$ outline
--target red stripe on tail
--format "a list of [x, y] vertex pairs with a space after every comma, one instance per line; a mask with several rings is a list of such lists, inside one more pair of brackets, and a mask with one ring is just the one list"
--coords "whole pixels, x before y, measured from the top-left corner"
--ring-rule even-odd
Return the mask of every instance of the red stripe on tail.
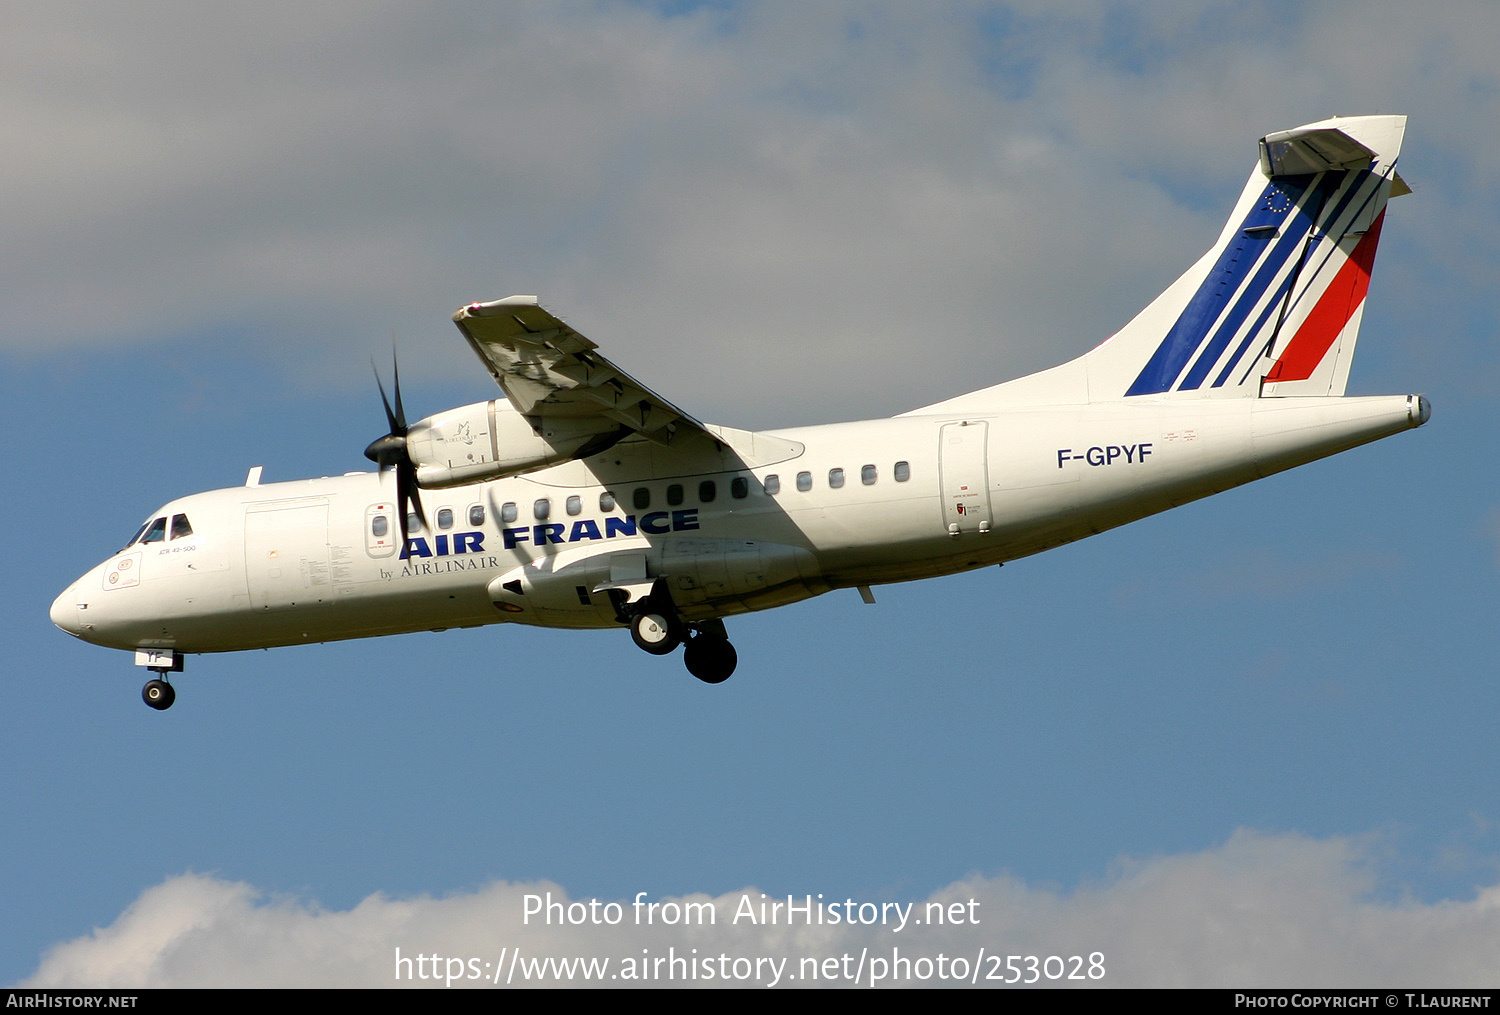
[[1385, 212], [1383, 208], [1372, 225], [1361, 239], [1287, 347], [1264, 379], [1268, 382], [1305, 380], [1310, 377], [1365, 298]]

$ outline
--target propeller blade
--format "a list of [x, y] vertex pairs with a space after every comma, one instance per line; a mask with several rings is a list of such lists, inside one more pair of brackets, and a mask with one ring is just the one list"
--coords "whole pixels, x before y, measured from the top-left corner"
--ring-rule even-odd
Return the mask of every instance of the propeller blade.
[[387, 397], [372, 356], [371, 365], [382, 399], [383, 405], [387, 419], [390, 435], [404, 436], [404, 428], [398, 427], [398, 420]]
[[398, 496], [398, 502], [401, 514], [400, 521], [403, 537], [403, 546], [409, 537], [409, 516], [414, 513], [423, 528], [427, 528], [427, 520], [420, 500], [414, 465], [407, 461], [396, 465]]
[[393, 345], [393, 380], [395, 404], [395, 416], [396, 424], [392, 431], [397, 432], [396, 428], [399, 427], [399, 432], [403, 437], [406, 433], [408, 428], [402, 402], [399, 378], [399, 365], [396, 358], [395, 350]]
[[396, 477], [399, 523], [403, 541], [403, 551], [410, 536], [409, 516], [414, 513], [424, 530], [428, 524], [420, 498], [415, 466], [410, 457], [406, 444], [406, 439], [409, 429], [404, 410], [399, 381], [399, 365], [393, 343], [393, 377], [394, 407], [384, 388], [373, 359], [372, 366], [389, 427], [388, 434], [372, 442], [365, 450], [366, 457], [375, 462], [384, 470], [394, 468]]

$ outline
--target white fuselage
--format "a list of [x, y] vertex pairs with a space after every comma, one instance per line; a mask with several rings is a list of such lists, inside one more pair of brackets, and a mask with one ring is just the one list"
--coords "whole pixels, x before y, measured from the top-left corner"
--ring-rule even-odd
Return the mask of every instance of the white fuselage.
[[390, 474], [372, 473], [211, 491], [171, 502], [154, 516], [187, 516], [193, 534], [134, 543], [85, 574], [56, 600], [53, 622], [85, 640], [122, 649], [167, 648], [186, 653], [228, 651], [514, 621], [555, 627], [608, 628], [620, 623], [608, 589], [664, 577], [685, 620], [705, 620], [793, 602], [837, 588], [931, 577], [1013, 560], [1423, 423], [1428, 409], [1416, 396], [1119, 401], [971, 415], [921, 415], [769, 432], [765, 454], [748, 442], [712, 461], [682, 457], [647, 441], [627, 441], [602, 454], [519, 477], [422, 493], [429, 528], [414, 530], [403, 549]]

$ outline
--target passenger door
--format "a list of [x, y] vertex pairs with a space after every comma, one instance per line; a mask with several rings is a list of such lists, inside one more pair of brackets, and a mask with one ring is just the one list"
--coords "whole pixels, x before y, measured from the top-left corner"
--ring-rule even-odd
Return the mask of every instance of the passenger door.
[[964, 421], [944, 424], [940, 432], [940, 468], [944, 525], [950, 535], [990, 531], [991, 515], [987, 463], [987, 421]]

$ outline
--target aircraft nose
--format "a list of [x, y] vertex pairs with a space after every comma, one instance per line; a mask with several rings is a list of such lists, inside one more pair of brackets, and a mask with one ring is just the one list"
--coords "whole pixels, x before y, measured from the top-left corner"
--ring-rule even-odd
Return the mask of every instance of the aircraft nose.
[[71, 586], [53, 601], [50, 611], [50, 620], [60, 629], [72, 635], [77, 636], [81, 633], [81, 624], [76, 599], [75, 586]]

